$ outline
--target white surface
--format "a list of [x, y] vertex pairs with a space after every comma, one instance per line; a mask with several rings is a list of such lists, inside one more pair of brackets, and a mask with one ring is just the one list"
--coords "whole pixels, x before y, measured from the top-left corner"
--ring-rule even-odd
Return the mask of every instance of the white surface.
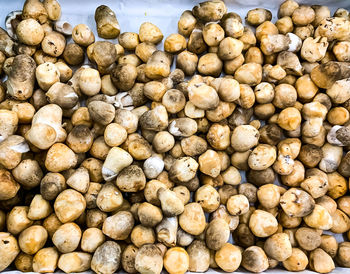
[[[121, 27], [121, 32], [129, 31], [137, 33], [142, 22], [149, 21], [157, 25], [161, 30], [165, 37], [172, 33], [177, 33], [177, 22], [182, 12], [187, 9], [191, 10], [194, 5], [202, 1], [180, 0], [59, 0], [62, 8], [62, 20], [66, 20], [73, 25], [80, 23], [88, 24], [96, 35], [96, 27], [94, 19], [94, 14], [96, 7], [102, 4], [108, 5], [116, 14]], [[243, 20], [248, 10], [257, 7], [262, 7], [270, 9], [274, 15], [272, 20], [276, 20], [277, 6], [284, 0], [225, 0], [229, 12], [232, 11], [241, 15]], [[4, 21], [7, 14], [12, 11], [17, 10], [21, 10], [23, 5], [24, 0], [0, 0], [1, 27], [4, 27]], [[336, 7], [350, 8], [350, 0], [303, 0], [302, 3], [326, 4], [331, 8], [332, 14], [336, 9]]]
[[[65, 20], [71, 23], [73, 27], [77, 24], [82, 23], [88, 24], [94, 32], [97, 40], [101, 40], [97, 35], [94, 14], [96, 7], [102, 4], [107, 5], [115, 12], [121, 27], [121, 32], [129, 31], [130, 32], [138, 32], [141, 23], [148, 21], [157, 25], [164, 34], [164, 38], [171, 34], [177, 32], [177, 23], [181, 13], [185, 10], [191, 10], [193, 6], [202, 1], [180, 0], [80, 0], [59, 0], [62, 8], [62, 15], [61, 20]], [[276, 20], [277, 11], [278, 5], [284, 0], [225, 0], [229, 12], [236, 12], [244, 19], [248, 10], [258, 7], [263, 7], [269, 9], [273, 14], [272, 22]], [[0, 25], [4, 28], [6, 15], [12, 11], [22, 9], [24, 0], [0, 0]], [[311, 4], [324, 4], [330, 7], [332, 13], [339, 7], [350, 9], [350, 0], [305, 0], [297, 2]], [[350, 273], [350, 269], [346, 268], [338, 268], [332, 272], [337, 274]], [[287, 271], [280, 269], [267, 270], [268, 273], [287, 273]], [[209, 270], [207, 273], [224, 273], [221, 271]], [[9, 273], [13, 274], [22, 272], [16, 271], [8, 271], [2, 273]], [[235, 273], [249, 273], [243, 269]], [[311, 271], [303, 271], [302, 274], [315, 273]], [[160, 43], [157, 48], [163, 49]], [[243, 176], [242, 183], [246, 179]], [[60, 270], [56, 273], [62, 273]], [[94, 273], [90, 271], [88, 273]]]

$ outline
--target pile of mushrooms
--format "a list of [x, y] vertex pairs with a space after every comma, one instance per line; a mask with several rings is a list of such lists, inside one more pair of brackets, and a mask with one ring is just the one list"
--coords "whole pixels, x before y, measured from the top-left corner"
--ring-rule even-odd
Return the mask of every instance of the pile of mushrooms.
[[[97, 34], [103, 40], [97, 41], [91, 27], [84, 24], [73, 26], [61, 19], [61, 8], [57, 0], [26, 0], [21, 11], [13, 12], [6, 19], [7, 30], [0, 29], [0, 72], [3, 78], [0, 88], [0, 270], [13, 269], [45, 273], [61, 270], [67, 273], [91, 270], [100, 274], [107, 274], [122, 270], [129, 273], [160, 274], [163, 269], [172, 274], [181, 274], [187, 271], [204, 272], [211, 268], [231, 272], [241, 267], [251, 272], [259, 272], [278, 267], [291, 271], [312, 270], [321, 273], [331, 272], [336, 266], [350, 267], [350, 114], [350, 16], [348, 10], [340, 8], [332, 15], [327, 6], [299, 4], [293, 0], [287, 0], [279, 6], [277, 22], [272, 22], [271, 11], [261, 8], [251, 9], [245, 17], [246, 27], [239, 15], [226, 9], [225, 3], [219, 0], [206, 1], [182, 13], [178, 22], [178, 32], [165, 37], [163, 51], [156, 48], [164, 39], [161, 29], [150, 22], [141, 23], [138, 33], [121, 31], [115, 12], [105, 5], [98, 6], [95, 12]], [[336, 241], [343, 236], [344, 242]]]

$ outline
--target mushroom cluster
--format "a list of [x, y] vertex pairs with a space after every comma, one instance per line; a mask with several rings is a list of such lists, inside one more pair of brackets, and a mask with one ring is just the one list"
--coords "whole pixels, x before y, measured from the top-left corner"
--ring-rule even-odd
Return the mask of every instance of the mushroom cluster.
[[[277, 22], [272, 22], [272, 12], [262, 8], [251, 9], [246, 16], [246, 27], [238, 14], [229, 11], [222, 0], [212, 0], [203, 2], [182, 13], [178, 22], [178, 31], [165, 38], [163, 51], [156, 48], [164, 38], [161, 29], [150, 22], [141, 23], [138, 33], [121, 31], [115, 12], [103, 4], [96, 8], [95, 17], [98, 36], [104, 40], [95, 41], [93, 30], [83, 23], [75, 26], [60, 20], [61, 8], [57, 0], [26, 0], [22, 11], [11, 13], [6, 20], [7, 30], [0, 29], [0, 73], [4, 76], [0, 88], [0, 272], [11, 267], [23, 272], [54, 272], [59, 269], [66, 273], [91, 270], [100, 274], [110, 274], [122, 269], [128, 273], [160, 274], [163, 269], [172, 274], [182, 274], [187, 271], [204, 272], [211, 268], [232, 272], [242, 267], [251, 272], [260, 272], [280, 266], [289, 271], [300, 271], [307, 269], [326, 274], [337, 266], [350, 267], [350, 16], [348, 9], [339, 8], [332, 16], [328, 7], [319, 5], [310, 6], [287, 0], [279, 6]], [[343, 234], [346, 240], [339, 244], [333, 234]], [[117, 44], [107, 40], [118, 38]]]

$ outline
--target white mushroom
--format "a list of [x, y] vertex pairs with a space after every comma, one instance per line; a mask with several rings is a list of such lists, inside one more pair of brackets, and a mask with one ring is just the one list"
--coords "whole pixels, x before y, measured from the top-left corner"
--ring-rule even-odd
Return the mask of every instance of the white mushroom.
[[9, 36], [14, 39], [17, 39], [17, 37], [16, 33], [13, 28], [12, 21], [12, 20], [16, 20], [20, 21], [21, 19], [22, 11], [12, 11], [6, 16], [5, 23], [6, 29]]
[[69, 36], [67, 35], [72, 35], [72, 32], [73, 28], [69, 22], [61, 20], [60, 21], [56, 21], [54, 24], [54, 29], [59, 32], [63, 34]]

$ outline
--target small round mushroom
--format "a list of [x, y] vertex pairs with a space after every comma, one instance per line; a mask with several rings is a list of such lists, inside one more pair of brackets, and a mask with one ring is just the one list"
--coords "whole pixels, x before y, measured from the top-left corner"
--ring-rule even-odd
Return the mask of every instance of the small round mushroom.
[[40, 44], [44, 38], [44, 31], [42, 27], [35, 19], [29, 18], [30, 19], [25, 19], [21, 21], [18, 25], [16, 29], [16, 34], [20, 42], [27, 45], [32, 46], [34, 46]]
[[256, 8], [256, 9], [249, 10], [246, 17], [246, 20], [250, 25], [257, 26], [261, 24], [266, 21], [270, 21], [272, 19], [272, 15], [270, 11], [265, 9], [260, 8]]
[[342, 242], [344, 243], [340, 243], [339, 246], [337, 255], [336, 260], [341, 266], [345, 267], [349, 267], [349, 250], [350, 246], [349, 242]]
[[95, 40], [94, 34], [88, 26], [84, 24], [77, 24], [73, 29], [72, 33], [72, 37], [75, 43], [76, 43], [79, 45], [86, 47], [93, 43]]
[[40, 192], [43, 198], [48, 201], [53, 200], [66, 188], [66, 181], [64, 177], [64, 176], [59, 173], [47, 173], [41, 181], [40, 184]]
[[118, 38], [119, 43], [124, 49], [129, 50], [135, 50], [136, 46], [139, 44], [139, 37], [137, 33], [129, 32], [123, 32], [125, 33], [121, 33]]
[[32, 265], [33, 257], [33, 256], [23, 253], [19, 253], [14, 262], [16, 268], [20, 271], [25, 272], [29, 272], [33, 271]]
[[0, 245], [0, 252], [1, 256], [0, 263], [0, 271], [4, 270], [13, 262], [20, 251], [16, 238], [9, 233], [7, 232], [0, 232], [0, 240], [1, 238]]
[[310, 252], [309, 259], [309, 265], [311, 269], [320, 273], [327, 273], [332, 271], [335, 267], [334, 263], [332, 259], [325, 251], [320, 248], [318, 248]]
[[146, 244], [151, 244], [155, 243], [156, 240], [156, 236], [154, 231], [152, 228], [143, 226], [144, 225], [138, 225], [133, 228], [133, 229], [130, 236], [131, 242], [138, 248]]
[[190, 203], [184, 206], [184, 212], [180, 215], [179, 220], [179, 224], [182, 229], [190, 234], [194, 235], [198, 235], [202, 233], [204, 230], [206, 225], [204, 213], [202, 207], [197, 203]]
[[237, 194], [230, 197], [227, 201], [227, 209], [230, 214], [234, 216], [239, 215], [241, 215], [247, 213], [249, 209], [249, 201], [247, 197], [241, 194]]
[[266, 253], [269, 257], [278, 261], [282, 261], [282, 262], [289, 258], [293, 254], [292, 249], [292, 248], [288, 235], [284, 233], [276, 233], [267, 239], [264, 245], [264, 249]]
[[91, 269], [97, 273], [114, 273], [119, 267], [121, 259], [121, 252], [122, 254], [121, 248], [118, 243], [117, 243], [113, 241], [106, 241], [101, 245], [97, 248], [93, 255], [91, 262]]
[[7, 217], [7, 221], [6, 226], [7, 224], [7, 229], [11, 234], [16, 235], [23, 231], [25, 229], [29, 227], [33, 224], [33, 221], [28, 218], [28, 209], [30, 209], [26, 206], [15, 206], [9, 213]]
[[301, 271], [305, 270], [308, 264], [308, 258], [304, 252], [301, 249], [292, 247], [292, 255], [284, 261], [282, 262], [284, 267], [285, 268], [289, 271]]
[[209, 248], [213, 250], [218, 250], [222, 249], [224, 245], [228, 242], [230, 231], [228, 223], [223, 219], [219, 218], [217, 218], [212, 220], [209, 224], [207, 229], [206, 230], [206, 243]]
[[275, 162], [276, 158], [276, 152], [275, 148], [269, 145], [265, 144], [259, 144], [252, 152], [249, 156], [248, 161], [249, 167], [254, 170], [263, 170], [269, 167]]
[[70, 253], [62, 254], [59, 259], [58, 262], [58, 267], [66, 273], [87, 271], [90, 267], [91, 259], [92, 255], [87, 253], [81, 252], [72, 252]]
[[88, 228], [83, 232], [81, 240], [81, 249], [86, 252], [92, 253], [105, 241], [105, 237], [103, 233], [100, 229], [96, 228]]
[[196, 172], [199, 166], [198, 164], [193, 158], [189, 157], [184, 157], [177, 159], [171, 166], [171, 167], [169, 171], [169, 178], [173, 181], [179, 183], [184, 183], [188, 182], [194, 178], [196, 174]]
[[295, 237], [300, 247], [308, 251], [313, 250], [320, 246], [321, 244], [321, 237], [317, 231], [317, 230], [311, 228], [305, 227], [303, 227], [296, 230]]
[[254, 234], [258, 237], [267, 237], [273, 234], [277, 231], [278, 227], [278, 223], [275, 217], [270, 213], [266, 211], [260, 210], [255, 210], [251, 216], [249, 222], [249, 227]]
[[15, 196], [20, 188], [20, 186], [15, 180], [11, 174], [10, 172], [5, 169], [0, 169], [0, 174], [2, 190], [0, 192], [0, 200], [7, 200], [12, 198], [15, 197]]
[[35, 225], [29, 227], [21, 232], [18, 239], [18, 243], [21, 250], [25, 253], [29, 255], [33, 255], [45, 245], [48, 235], [47, 231], [46, 230], [43, 226]]
[[129, 235], [134, 225], [134, 219], [131, 213], [127, 211], [120, 211], [115, 214], [111, 216], [106, 218], [103, 224], [102, 230], [104, 234], [111, 238], [115, 240], [125, 240]]
[[77, 224], [73, 223], [65, 223], [59, 227], [53, 235], [52, 240], [53, 243], [61, 253], [66, 253], [73, 252], [78, 246], [81, 239], [81, 230]]
[[236, 246], [229, 243], [225, 243], [220, 249], [215, 252], [215, 261], [218, 266], [223, 270], [227, 272], [233, 272], [238, 269], [241, 263], [242, 259], [242, 254], [240, 249]]
[[240, 125], [233, 130], [231, 137], [231, 146], [235, 149], [233, 150], [243, 152], [252, 148], [258, 144], [259, 137], [260, 135], [258, 130], [252, 126], [250, 125]]
[[33, 260], [33, 271], [38, 272], [54, 272], [57, 267], [58, 260], [59, 258], [59, 254], [56, 248], [52, 247], [48, 247], [46, 248], [41, 249], [34, 255]]
[[208, 184], [206, 184], [196, 189], [194, 200], [200, 204], [204, 211], [208, 212], [212, 212], [216, 210], [219, 207], [220, 203], [220, 198], [219, 194], [216, 189], [212, 186]]
[[48, 91], [53, 84], [60, 81], [60, 74], [57, 68], [53, 63], [48, 62], [40, 65], [36, 68], [36, 78], [40, 87], [41, 88], [45, 91]]
[[199, 58], [199, 59], [197, 67], [198, 70], [201, 74], [210, 76], [217, 77], [220, 75], [222, 68], [223, 64], [222, 62], [216, 53], [208, 53]]
[[160, 223], [163, 217], [163, 215], [161, 209], [149, 203], [145, 202], [138, 207], [137, 215], [138, 213], [138, 218], [142, 225], [149, 227], [153, 227]]
[[195, 240], [188, 246], [187, 250], [189, 257], [189, 269], [187, 270], [194, 272], [204, 272], [208, 270], [210, 261], [210, 252], [203, 241], [199, 240]]
[[41, 47], [44, 53], [45, 53], [51, 56], [58, 57], [63, 53], [66, 45], [66, 41], [63, 35], [57, 32], [52, 32], [48, 33], [44, 38], [41, 43]]
[[66, 170], [75, 166], [77, 162], [77, 158], [75, 153], [67, 146], [61, 143], [56, 143], [48, 150], [47, 155], [45, 161], [45, 166], [49, 171], [54, 172], [59, 172], [61, 171]]
[[247, 270], [256, 273], [265, 271], [269, 266], [268, 259], [263, 249], [257, 246], [252, 246], [246, 249], [245, 249], [243, 253], [242, 254], [242, 261], [241, 265]]
[[32, 220], [39, 220], [45, 218], [51, 214], [52, 210], [52, 208], [49, 202], [44, 199], [41, 194], [36, 194], [33, 198], [30, 204], [28, 214], [28, 218], [30, 218]]
[[189, 257], [186, 251], [186, 250], [181, 247], [173, 247], [169, 249], [165, 252], [164, 259], [163, 258], [164, 267], [167, 271], [170, 274], [179, 274], [184, 273], [188, 270], [189, 264]]
[[197, 55], [196, 54], [186, 50], [183, 51], [177, 55], [176, 64], [177, 68], [181, 69], [186, 74], [184, 75], [190, 76], [194, 74], [197, 68], [198, 60], [199, 60]]
[[120, 32], [120, 26], [115, 14], [108, 6], [102, 5], [96, 9], [95, 14], [95, 19], [97, 27], [97, 30], [99, 37], [106, 39], [112, 39], [117, 38]]
[[164, 44], [164, 50], [167, 52], [174, 54], [178, 53], [184, 50], [185, 49], [187, 44], [186, 41], [185, 37], [184, 37], [180, 34], [171, 34], [165, 39]]
[[320, 248], [321, 248], [325, 251], [333, 258], [336, 256], [338, 249], [338, 244], [336, 238], [332, 235], [327, 235], [325, 234], [321, 236], [321, 243]]
[[282, 208], [286, 214], [292, 217], [303, 217], [309, 215], [313, 210], [315, 206], [315, 202], [313, 198], [306, 192], [300, 189], [295, 188], [291, 188], [285, 192], [281, 197], [280, 202], [280, 204]]
[[322, 229], [326, 230], [330, 229], [333, 225], [333, 222], [332, 217], [327, 210], [323, 207], [317, 204], [316, 204], [314, 209], [313, 209], [312, 213], [307, 216], [304, 217], [304, 222], [310, 227], [318, 229]]
[[273, 208], [279, 205], [280, 201], [280, 193], [279, 189], [277, 185], [270, 184], [266, 184], [258, 188], [257, 195], [257, 197], [261, 205], [266, 208], [269, 209]]
[[135, 261], [136, 255], [138, 251], [138, 248], [133, 245], [129, 245], [123, 250], [122, 254], [121, 263], [124, 270], [129, 273], [135, 273], [137, 272], [135, 268]]
[[145, 272], [149, 273], [160, 274], [162, 270], [163, 266], [163, 257], [161, 251], [156, 245], [152, 244], [146, 244], [141, 247], [138, 252], [135, 259], [135, 268], [138, 272], [142, 273]]
[[106, 212], [112, 212], [117, 209], [121, 206], [123, 202], [123, 198], [122, 194], [118, 188], [113, 184], [109, 182], [105, 184], [104, 184], [101, 189], [97, 196], [96, 203], [97, 206], [101, 211]]
[[86, 207], [86, 202], [83, 196], [78, 192], [72, 189], [69, 189], [62, 191], [57, 197], [54, 204], [55, 213], [61, 222], [64, 223], [76, 220], [84, 211]]
[[149, 42], [154, 44], [158, 44], [163, 38], [163, 35], [161, 31], [158, 27], [153, 24], [149, 22], [144, 22], [146, 23], [142, 23], [139, 30], [139, 37], [141, 42]]
[[73, 65], [78, 65], [82, 63], [84, 59], [84, 52], [83, 48], [79, 45], [74, 43], [70, 43], [68, 44], [67, 44], [64, 50], [63, 55], [64, 60], [70, 65], [75, 66]]
[[167, 216], [176, 216], [181, 214], [184, 210], [184, 205], [180, 199], [176, 194], [175, 192], [168, 189], [162, 188], [160, 188], [157, 193], [158, 194], [158, 198], [161, 204], [161, 206], [163, 213]]

